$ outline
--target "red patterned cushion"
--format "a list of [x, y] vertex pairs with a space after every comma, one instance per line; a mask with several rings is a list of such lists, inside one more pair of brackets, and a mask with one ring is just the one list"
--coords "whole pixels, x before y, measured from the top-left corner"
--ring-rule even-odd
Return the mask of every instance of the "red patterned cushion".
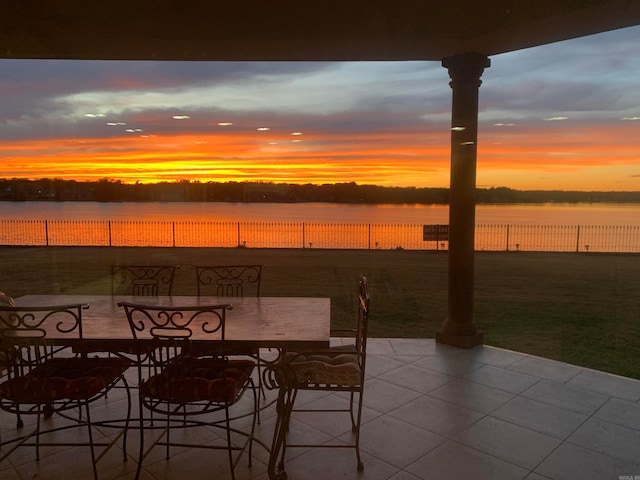
[[211, 358], [180, 358], [170, 365], [164, 368], [162, 372], [140, 383], [140, 392], [142, 396], [178, 403], [182, 403], [206, 400], [221, 403], [230, 403], [234, 402], [250, 377], [254, 367], [254, 362], [249, 360], [233, 360], [223, 361]]
[[8, 380], [0, 385], [0, 396], [18, 403], [31, 404], [45, 404], [53, 401], [67, 399], [75, 400], [88, 399], [98, 394], [123, 374], [130, 365], [128, 361], [121, 358], [114, 357], [110, 358], [53, 358], [22, 376]]

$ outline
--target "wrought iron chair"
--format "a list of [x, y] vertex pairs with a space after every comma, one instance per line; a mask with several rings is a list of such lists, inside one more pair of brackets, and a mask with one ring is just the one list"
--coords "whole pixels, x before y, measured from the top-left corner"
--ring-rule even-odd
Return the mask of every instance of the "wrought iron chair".
[[[127, 460], [126, 447], [127, 431], [130, 419], [131, 398], [129, 388], [123, 373], [131, 366], [127, 360], [117, 357], [90, 357], [85, 353], [76, 353], [82, 350], [82, 310], [88, 306], [79, 304], [33, 307], [0, 306], [0, 348], [7, 377], [0, 385], [0, 409], [23, 416], [34, 415], [36, 419], [34, 431], [4, 441], [0, 440], [3, 450], [0, 461], [5, 459], [18, 448], [26, 446], [35, 447], [36, 460], [40, 459], [40, 447], [57, 445], [70, 446], [86, 446], [90, 448], [93, 474], [94, 478], [98, 478], [97, 463], [118, 440], [123, 437], [123, 460]], [[95, 441], [94, 428], [98, 425], [107, 425], [105, 421], [93, 422], [90, 405], [97, 400], [104, 397], [111, 388], [120, 383], [126, 388], [128, 403], [127, 416], [118, 434], [108, 441]], [[83, 442], [57, 441], [55, 435], [51, 435], [51, 442], [43, 442], [41, 437], [48, 439], [50, 434], [64, 429], [86, 427], [89, 440]], [[41, 418], [55, 413], [61, 418], [56, 426], [42, 430]], [[73, 352], [68, 345], [76, 347]], [[98, 453], [97, 447], [103, 447]]]
[[[263, 265], [218, 265], [214, 266], [196, 266], [197, 296], [238, 297], [259, 297], [261, 284]], [[261, 368], [262, 364], [259, 348], [248, 352], [242, 351], [237, 354], [248, 354], [257, 360], [258, 387], [264, 399], [266, 396], [262, 382]]]
[[[359, 284], [357, 328], [348, 330], [331, 330], [332, 335], [355, 334], [354, 343], [332, 347], [328, 350], [317, 350], [302, 352], [289, 352], [283, 361], [288, 362], [290, 378], [293, 388], [291, 412], [337, 412], [350, 413], [351, 428], [355, 436], [353, 444], [325, 444], [317, 445], [288, 443], [285, 438], [281, 459], [283, 463], [287, 447], [312, 447], [355, 448], [358, 470], [363, 470], [364, 466], [360, 454], [360, 431], [365, 375], [367, 336], [370, 298], [367, 277], [362, 277]], [[328, 392], [350, 392], [349, 408], [321, 409], [295, 408], [294, 403], [299, 390], [310, 390]], [[289, 431], [289, 424], [285, 429]]]
[[[232, 480], [235, 479], [235, 468], [242, 454], [248, 449], [249, 465], [251, 460], [257, 398], [251, 375], [255, 364], [253, 360], [233, 360], [224, 356], [224, 338], [226, 315], [231, 306], [226, 304], [185, 307], [164, 307], [122, 302], [135, 342], [142, 344], [136, 350], [140, 353], [136, 364], [138, 371], [140, 438], [136, 479], [139, 478], [144, 457], [157, 445], [165, 446], [165, 457], [170, 458], [170, 446], [227, 450]], [[221, 428], [226, 431], [226, 446], [176, 442], [171, 439], [172, 429], [197, 427], [201, 426]], [[248, 388], [253, 394], [253, 401], [251, 429], [249, 433], [231, 427], [230, 408], [240, 400]], [[197, 342], [191, 340], [195, 332], [201, 340], [204, 336], [208, 342], [219, 346], [208, 348], [208, 356], [193, 356], [191, 347]], [[161, 428], [162, 432], [145, 451], [145, 431]], [[231, 433], [237, 433], [245, 436], [245, 441], [240, 445], [232, 444]], [[224, 420], [204, 416], [217, 412], [224, 412]], [[165, 418], [162, 426], [153, 425], [153, 419], [158, 420], [158, 415]], [[145, 411], [149, 413], [151, 422], [146, 425]]]
[[111, 277], [112, 295], [154, 296], [165, 295], [171, 295], [172, 288], [176, 267], [172, 266], [140, 265], [114, 265], [111, 269]]
[[[170, 296], [171, 294], [176, 270], [176, 266], [148, 265], [113, 265], [111, 268], [111, 295], [117, 295], [140, 296]], [[126, 353], [134, 355], [137, 353], [133, 346], [126, 352], [116, 352], [119, 353]]]
[[217, 266], [196, 266], [197, 288], [198, 297], [206, 295], [224, 297], [259, 297], [261, 282], [263, 265], [219, 265]]

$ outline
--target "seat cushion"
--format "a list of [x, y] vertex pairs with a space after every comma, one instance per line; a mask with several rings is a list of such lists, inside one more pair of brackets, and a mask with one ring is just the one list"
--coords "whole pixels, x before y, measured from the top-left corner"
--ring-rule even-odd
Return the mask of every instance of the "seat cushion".
[[90, 399], [106, 388], [122, 375], [130, 367], [130, 362], [124, 359], [115, 357], [109, 358], [86, 358], [75, 357], [71, 358], [53, 358], [38, 366], [22, 376], [11, 378], [0, 385], [0, 397], [22, 404], [43, 404], [65, 399], [74, 400]]
[[321, 385], [330, 385], [344, 387], [356, 387], [361, 385], [361, 369], [357, 355], [344, 348], [339, 348], [332, 351], [326, 352], [290, 353], [288, 358], [299, 388]]
[[210, 358], [183, 357], [177, 359], [172, 363], [164, 368], [161, 373], [154, 375], [140, 383], [140, 394], [146, 397], [177, 403], [184, 403], [200, 401], [210, 401], [218, 403], [233, 403], [244, 388], [252, 373], [255, 363], [250, 360], [225, 360]]

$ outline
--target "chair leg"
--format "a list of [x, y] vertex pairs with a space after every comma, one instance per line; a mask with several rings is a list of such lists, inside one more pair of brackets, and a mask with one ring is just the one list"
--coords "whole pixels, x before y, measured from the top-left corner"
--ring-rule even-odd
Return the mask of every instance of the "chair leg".
[[289, 402], [285, 401], [283, 407], [286, 411], [282, 413], [283, 420], [283, 424], [281, 428], [282, 434], [283, 436], [281, 450], [281, 456], [280, 461], [278, 467], [280, 470], [284, 470], [284, 466], [286, 453], [287, 443], [287, 437], [289, 430], [291, 416], [297, 396], [298, 391], [299, 390], [295, 389], [291, 392], [287, 394], [289, 395], [288, 401]]
[[355, 394], [354, 392], [350, 392], [350, 416], [352, 424], [352, 432], [356, 432], [357, 428], [356, 420], [354, 412], [354, 400]]
[[257, 395], [255, 385], [252, 385], [252, 391], [254, 403], [254, 407], [253, 411], [251, 431], [249, 441], [249, 462], [248, 464], [250, 468], [252, 465], [252, 459], [253, 443], [255, 432], [256, 420], [259, 419], [259, 397], [260, 393], [258, 389]]
[[122, 380], [125, 386], [127, 398], [127, 413], [123, 435], [123, 461], [128, 461], [127, 450], [127, 445], [128, 435], [131, 417], [131, 409], [132, 407], [131, 402], [132, 398], [131, 395], [130, 387], [125, 377], [123, 375]]
[[135, 477], [136, 480], [140, 478], [141, 471], [144, 453], [144, 410], [143, 401], [141, 397], [139, 400], [139, 446], [137, 466]]
[[36, 461], [40, 461], [40, 441], [41, 419], [42, 412], [40, 404], [38, 405], [38, 412], [36, 416], [36, 430], [35, 434], [36, 438]]
[[[258, 426], [261, 422], [260, 415], [260, 392], [262, 392], [262, 396], [263, 400], [268, 399], [264, 392], [264, 385], [262, 385], [262, 373], [260, 369], [260, 363], [261, 361], [259, 355], [256, 359], [256, 365], [258, 372], [258, 385], [253, 385], [252, 389], [257, 388], [258, 390], [258, 394], [255, 398], [254, 405], [254, 414], [257, 414], [258, 422]], [[253, 394], [255, 397], [255, 390]]]
[[231, 480], [235, 480], [235, 471], [234, 466], [232, 445], [231, 440], [230, 419], [229, 408], [225, 404], [225, 421], [227, 441], [227, 446], [229, 461]]
[[259, 392], [261, 392], [263, 400], [266, 400], [266, 396], [265, 389], [262, 380], [261, 366], [262, 362], [258, 354], [257, 359], [257, 361], [258, 383]]
[[[357, 461], [357, 467], [358, 471], [363, 471], [364, 467], [360, 452], [360, 432], [362, 412], [363, 394], [362, 389], [358, 394], [358, 407], [357, 418], [355, 426], [355, 436], [356, 434], [355, 442], [355, 446]], [[351, 395], [354, 395], [353, 391]]]
[[[170, 456], [170, 447], [171, 439], [170, 441], [171, 429], [171, 418], [169, 414], [167, 412], [166, 418], [165, 435], [166, 433], [166, 442], [165, 449], [166, 447], [165, 455], [165, 459], [169, 460]], [[168, 405], [167, 407], [167, 411], [168, 411]]]
[[86, 414], [86, 424], [88, 433], [90, 452], [91, 450], [92, 471], [93, 469], [94, 480], [98, 480], [97, 463], [95, 452], [95, 448], [94, 443], [92, 427], [90, 412], [89, 404], [85, 401], [83, 406], [84, 406]]

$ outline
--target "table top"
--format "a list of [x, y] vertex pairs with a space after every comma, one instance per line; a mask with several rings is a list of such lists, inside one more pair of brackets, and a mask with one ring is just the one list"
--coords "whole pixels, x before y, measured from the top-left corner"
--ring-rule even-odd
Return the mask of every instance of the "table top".
[[87, 341], [131, 341], [132, 334], [123, 308], [118, 306], [119, 301], [156, 306], [189, 307], [201, 305], [230, 304], [232, 309], [227, 311], [225, 333], [226, 343], [256, 347], [295, 348], [301, 346], [323, 348], [329, 346], [330, 328], [330, 299], [313, 297], [250, 297], [164, 296], [152, 297], [97, 295], [25, 295], [15, 300], [17, 306], [47, 306], [85, 303], [90, 307], [82, 312], [83, 339]]

